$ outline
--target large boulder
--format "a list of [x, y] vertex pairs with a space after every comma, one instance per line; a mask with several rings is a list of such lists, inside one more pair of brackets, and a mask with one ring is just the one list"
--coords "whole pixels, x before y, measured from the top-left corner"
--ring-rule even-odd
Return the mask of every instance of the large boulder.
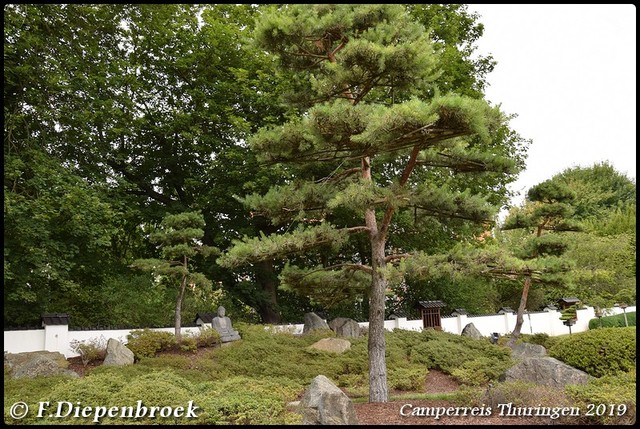
[[521, 361], [506, 371], [503, 378], [504, 381], [515, 381], [520, 380], [537, 384], [542, 385], [562, 388], [568, 385], [580, 385], [585, 384], [593, 377], [583, 371], [568, 365], [563, 362], [551, 357], [523, 357]]
[[130, 365], [134, 363], [134, 353], [123, 344], [119, 341], [113, 338], [110, 338], [107, 343], [107, 347], [106, 356], [103, 362], [103, 365], [112, 366], [121, 366]]
[[75, 378], [80, 377], [77, 373], [68, 369], [69, 364], [64, 355], [58, 352], [40, 351], [33, 352], [9, 353], [4, 353], [4, 366], [8, 371], [8, 375], [13, 378], [33, 378], [38, 376], [65, 375]]
[[521, 359], [525, 358], [536, 357], [542, 357], [547, 356], [547, 352], [544, 346], [536, 344], [523, 342], [521, 343], [517, 343], [511, 347], [512, 351], [512, 357]]
[[324, 338], [308, 347], [319, 350], [332, 352], [337, 353], [342, 353], [350, 349], [351, 344], [348, 340], [337, 338]]
[[360, 336], [360, 325], [354, 319], [346, 318], [339, 317], [332, 320], [328, 323], [329, 328], [335, 332], [337, 336], [342, 337], [356, 337], [356, 338]]
[[479, 330], [477, 329], [473, 323], [468, 323], [463, 329], [461, 333], [462, 336], [466, 336], [475, 339], [482, 339], [483, 337]]
[[305, 392], [303, 398], [300, 403], [300, 408], [303, 418], [303, 424], [312, 425], [357, 425], [358, 423], [354, 407], [350, 399], [324, 375], [317, 375]]
[[328, 325], [324, 319], [320, 318], [317, 314], [313, 312], [308, 312], [310, 313], [305, 313], [304, 318], [303, 334], [305, 334], [315, 330], [328, 330], [330, 329]]

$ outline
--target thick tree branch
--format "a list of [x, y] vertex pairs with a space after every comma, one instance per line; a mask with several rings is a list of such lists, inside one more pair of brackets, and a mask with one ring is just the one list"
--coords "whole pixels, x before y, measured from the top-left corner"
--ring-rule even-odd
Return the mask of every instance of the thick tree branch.
[[[399, 184], [402, 188], [406, 184], [410, 176], [416, 165], [416, 161], [421, 148], [419, 145], [415, 145], [411, 153], [410, 157], [400, 178]], [[383, 220], [380, 229], [380, 233], [383, 237], [386, 236], [395, 209], [393, 206], [389, 206], [385, 212]]]
[[410, 257], [413, 255], [406, 253], [402, 254], [396, 254], [390, 255], [385, 258], [385, 262], [388, 263], [401, 259]]

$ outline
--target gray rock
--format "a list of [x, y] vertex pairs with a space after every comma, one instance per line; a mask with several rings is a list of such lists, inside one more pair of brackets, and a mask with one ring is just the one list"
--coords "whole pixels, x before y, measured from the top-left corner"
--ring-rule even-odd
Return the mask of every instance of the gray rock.
[[119, 341], [113, 338], [110, 338], [107, 343], [107, 347], [106, 356], [104, 360], [103, 365], [112, 366], [121, 366], [130, 365], [134, 363], [134, 353], [123, 344]]
[[526, 343], [516, 343], [512, 348], [512, 357], [517, 358], [538, 357], [542, 357], [547, 356], [547, 352], [545, 348], [541, 345], [534, 344], [530, 343]]
[[358, 323], [354, 320], [349, 318], [344, 318], [340, 317], [332, 320], [328, 323], [329, 328], [335, 332], [337, 336], [344, 337], [354, 337], [356, 338], [360, 336], [360, 327]]
[[461, 333], [462, 336], [466, 336], [475, 339], [482, 339], [483, 337], [479, 330], [472, 324], [474, 323], [468, 323], [463, 329]]
[[330, 329], [327, 323], [314, 312], [308, 312], [310, 313], [305, 313], [304, 317], [304, 321], [303, 334], [305, 334], [314, 330], [328, 330]]
[[33, 378], [38, 376], [65, 375], [74, 378], [80, 377], [77, 373], [66, 368], [70, 365], [63, 354], [58, 352], [40, 351], [34, 352], [10, 353], [4, 353], [4, 364], [10, 377], [15, 378]]
[[551, 357], [525, 357], [517, 364], [506, 371], [503, 380], [506, 381], [513, 381], [520, 380], [542, 385], [562, 388], [567, 385], [580, 385], [585, 384], [593, 377], [583, 371], [568, 365], [563, 362]]
[[317, 375], [305, 392], [300, 404], [300, 408], [303, 418], [303, 424], [312, 425], [357, 425], [358, 423], [354, 407], [350, 399], [324, 375]]
[[332, 352], [337, 353], [342, 353], [350, 349], [351, 344], [348, 340], [337, 338], [324, 338], [308, 347], [319, 350]]

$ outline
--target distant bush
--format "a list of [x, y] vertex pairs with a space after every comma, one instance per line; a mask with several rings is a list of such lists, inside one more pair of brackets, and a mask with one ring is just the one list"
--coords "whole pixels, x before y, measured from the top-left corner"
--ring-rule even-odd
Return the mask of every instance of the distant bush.
[[562, 336], [556, 336], [552, 337], [545, 333], [538, 333], [534, 334], [521, 334], [518, 341], [534, 344], [540, 345], [544, 347], [548, 350], [556, 343], [557, 343]]
[[127, 337], [128, 341], [126, 346], [133, 352], [136, 359], [140, 359], [144, 357], [154, 357], [159, 351], [171, 349], [176, 346], [176, 342], [175, 335], [169, 332], [161, 331], [156, 331], [149, 329], [144, 329], [142, 330], [133, 330]]
[[215, 329], [211, 328], [204, 328], [195, 336], [197, 343], [197, 347], [212, 347], [216, 345], [220, 344], [220, 335]]
[[[614, 327], [626, 327], [625, 322], [624, 314], [619, 314], [611, 316], [605, 316], [600, 319], [596, 318], [589, 320], [589, 329], [594, 329]], [[628, 326], [636, 326], [636, 312], [628, 312], [626, 314]]]
[[197, 350], [198, 346], [197, 338], [195, 336], [189, 335], [183, 335], [179, 347], [181, 351], [189, 352], [188, 351], [194, 352]]
[[80, 354], [82, 363], [86, 367], [91, 362], [105, 359], [107, 346], [106, 339], [102, 336], [100, 337], [82, 341], [76, 340], [72, 341], [70, 345], [72, 350]]
[[559, 337], [557, 342], [548, 350], [549, 355], [558, 359], [595, 377], [600, 377], [628, 371], [635, 367], [636, 351], [636, 327], [626, 328], [606, 328], [587, 331]]

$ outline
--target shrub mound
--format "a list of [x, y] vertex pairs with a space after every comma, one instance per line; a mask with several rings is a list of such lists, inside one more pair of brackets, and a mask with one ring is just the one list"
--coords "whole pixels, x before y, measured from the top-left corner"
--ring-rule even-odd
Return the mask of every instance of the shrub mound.
[[571, 335], [563, 336], [561, 341], [557, 341], [548, 351], [549, 355], [558, 359], [595, 377], [602, 377], [608, 375], [615, 375], [619, 372], [626, 372], [635, 368], [636, 350], [636, 327], [626, 328], [606, 328], [582, 332]]

